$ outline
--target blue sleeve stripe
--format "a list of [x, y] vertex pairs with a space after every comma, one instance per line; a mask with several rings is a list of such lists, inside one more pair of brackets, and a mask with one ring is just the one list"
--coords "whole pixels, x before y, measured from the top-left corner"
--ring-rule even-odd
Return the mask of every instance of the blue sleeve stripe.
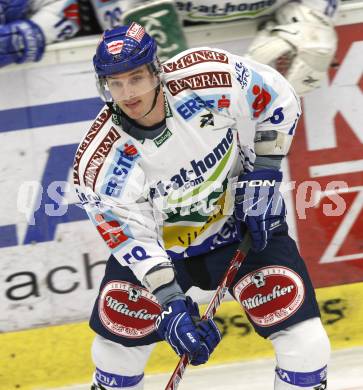
[[85, 121], [89, 120], [93, 120], [104, 104], [99, 97], [79, 100], [75, 100], [41, 105], [23, 107], [11, 109], [3, 110], [0, 111], [0, 133], [55, 125]]
[[126, 376], [114, 374], [103, 371], [96, 367], [95, 375], [97, 382], [108, 387], [113, 388], [123, 388], [136, 386], [143, 378], [144, 374], [133, 376]]
[[327, 377], [327, 366], [325, 366], [318, 370], [311, 372], [296, 372], [290, 371], [277, 367], [275, 371], [278, 377], [283, 381], [291, 385], [297, 386], [301, 388], [302, 387], [308, 387], [310, 388], [318, 385], [324, 383]]

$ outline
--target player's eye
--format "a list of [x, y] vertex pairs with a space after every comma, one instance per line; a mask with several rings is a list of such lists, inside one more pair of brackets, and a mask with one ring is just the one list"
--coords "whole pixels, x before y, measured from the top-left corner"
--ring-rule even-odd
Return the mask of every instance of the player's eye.
[[135, 76], [133, 76], [130, 81], [131, 84], [136, 84], [142, 81], [143, 80], [143, 76], [139, 75]]
[[109, 87], [118, 88], [122, 87], [123, 85], [124, 84], [120, 81], [116, 80], [112, 80], [108, 82], [109, 86]]

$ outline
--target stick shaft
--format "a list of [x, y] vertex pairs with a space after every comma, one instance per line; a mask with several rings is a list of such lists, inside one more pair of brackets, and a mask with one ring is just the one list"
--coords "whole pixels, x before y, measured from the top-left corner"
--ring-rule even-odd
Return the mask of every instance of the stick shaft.
[[[204, 314], [201, 319], [212, 319], [221, 303], [229, 287], [232, 283], [239, 268], [246, 257], [251, 244], [249, 235], [246, 235], [244, 239], [241, 243], [232, 259], [228, 268], [215, 292], [212, 297]], [[186, 368], [189, 363], [189, 357], [185, 354], [180, 359], [165, 389], [166, 390], [176, 390], [184, 374]]]

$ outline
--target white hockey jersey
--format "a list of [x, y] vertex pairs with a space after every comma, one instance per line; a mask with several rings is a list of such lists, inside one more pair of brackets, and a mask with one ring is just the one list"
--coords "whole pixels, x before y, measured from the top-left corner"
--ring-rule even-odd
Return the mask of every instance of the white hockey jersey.
[[[174, 2], [183, 20], [193, 21], [216, 22], [222, 22], [240, 19], [253, 19], [273, 14], [279, 8], [285, 4], [291, 2], [291, 0], [267, 0], [263, 1], [253, 0], [233, 0], [227, 1], [205, 0], [179, 0]], [[339, 0], [301, 0], [300, 3], [318, 11], [327, 16], [332, 17], [335, 15]]]
[[113, 254], [122, 265], [130, 267], [138, 279], [142, 280], [146, 272], [158, 263], [205, 253], [217, 247], [236, 240], [235, 227], [231, 217], [233, 213], [233, 181], [241, 172], [253, 169], [255, 155], [253, 151], [255, 131], [277, 131], [293, 136], [300, 112], [299, 101], [289, 83], [276, 71], [268, 67], [218, 49], [198, 48], [183, 52], [163, 65], [162, 82], [166, 107], [166, 126], [163, 132], [153, 139], [136, 139], [123, 130], [107, 107], [102, 110], [78, 147], [74, 162], [74, 181], [77, 193], [89, 217]]

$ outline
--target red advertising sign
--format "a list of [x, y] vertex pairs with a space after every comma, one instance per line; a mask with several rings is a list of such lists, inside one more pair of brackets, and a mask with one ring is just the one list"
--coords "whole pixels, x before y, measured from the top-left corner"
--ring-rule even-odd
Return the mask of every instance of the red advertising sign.
[[338, 66], [330, 71], [328, 85], [307, 95], [303, 100], [303, 115], [298, 126], [289, 159], [289, 167], [292, 181], [296, 181], [294, 195], [298, 241], [302, 255], [306, 261], [316, 287], [363, 281], [363, 92], [363, 23], [338, 27], [339, 45], [336, 57]]

